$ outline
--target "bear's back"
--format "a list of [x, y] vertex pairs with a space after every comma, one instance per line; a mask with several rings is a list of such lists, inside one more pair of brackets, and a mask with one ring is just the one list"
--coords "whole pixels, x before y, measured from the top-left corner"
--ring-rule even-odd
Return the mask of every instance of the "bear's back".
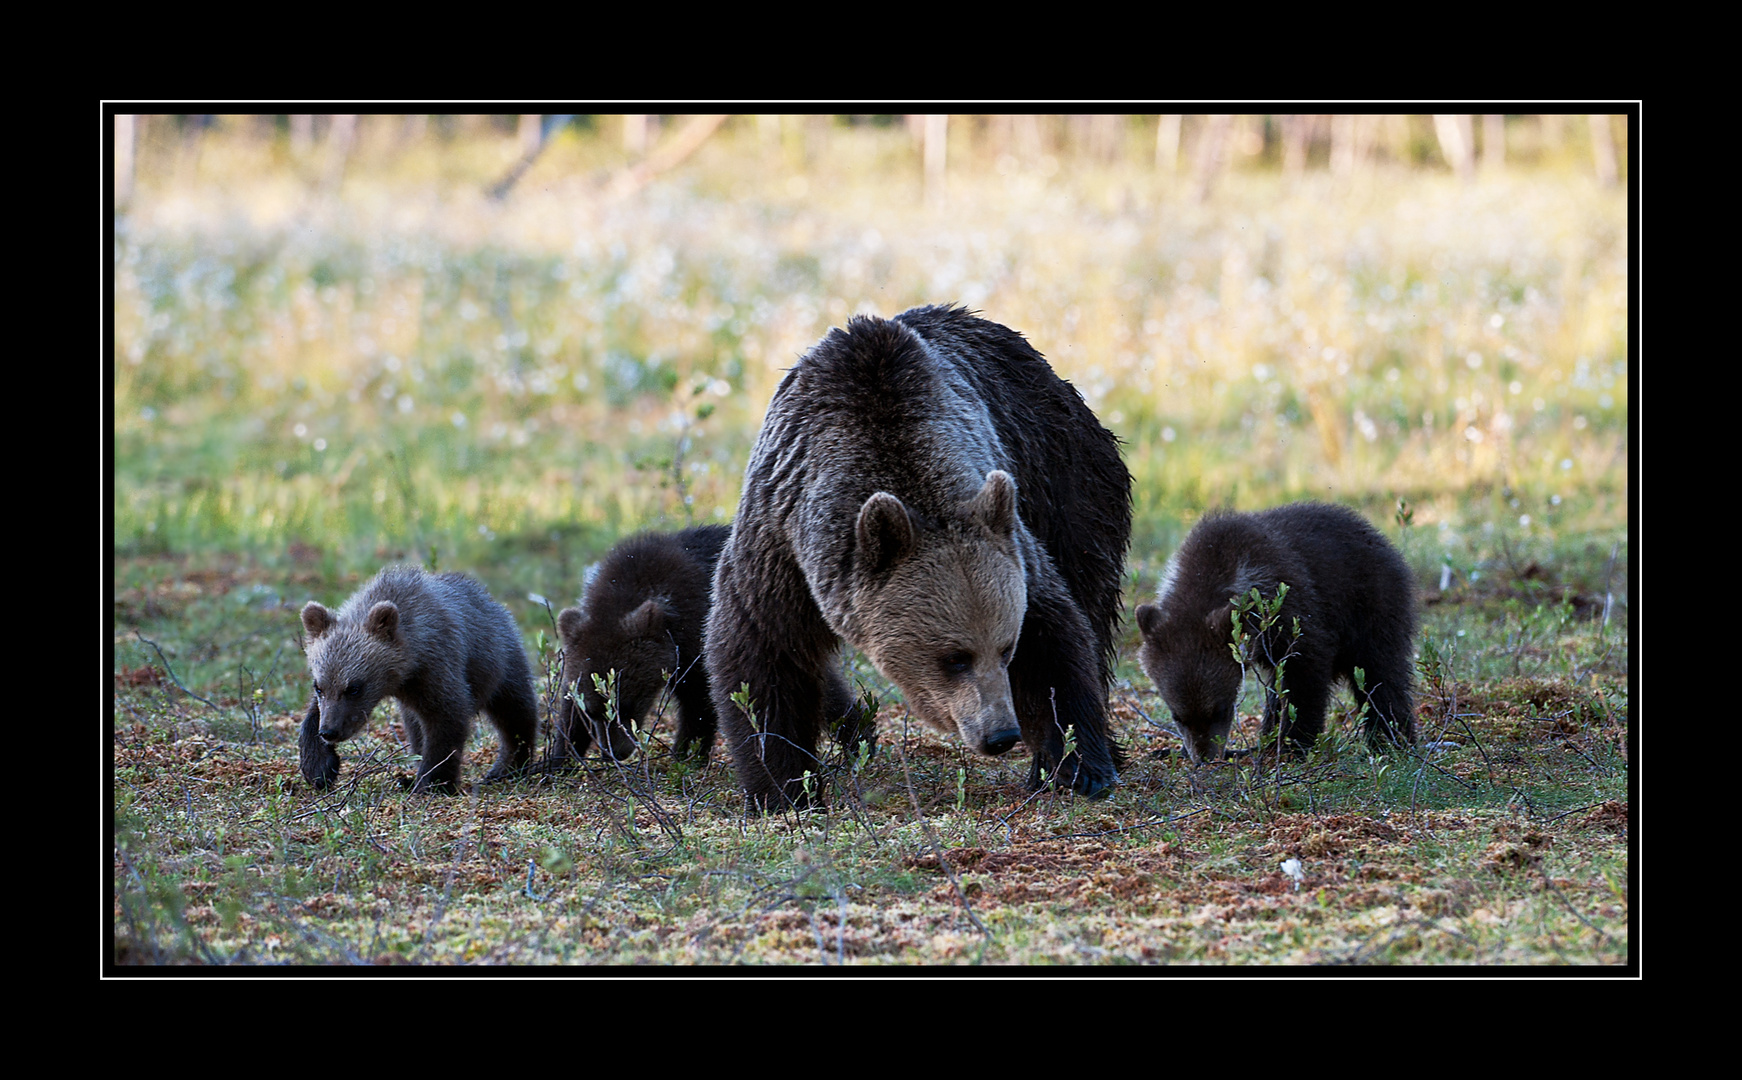
[[1257, 517], [1278, 541], [1288, 544], [1311, 574], [1320, 599], [1320, 617], [1342, 637], [1365, 633], [1374, 624], [1394, 628], [1396, 633], [1411, 634], [1415, 623], [1415, 579], [1401, 555], [1372, 524], [1353, 510], [1339, 505], [1307, 502], [1291, 504], [1260, 513]]
[[669, 601], [686, 636], [699, 637], [707, 612], [715, 565], [732, 530], [724, 525], [704, 525], [674, 533], [648, 533], [631, 537], [614, 546], [601, 562], [582, 605], [589, 621], [596, 626], [614, 625], [652, 597], [663, 597]]

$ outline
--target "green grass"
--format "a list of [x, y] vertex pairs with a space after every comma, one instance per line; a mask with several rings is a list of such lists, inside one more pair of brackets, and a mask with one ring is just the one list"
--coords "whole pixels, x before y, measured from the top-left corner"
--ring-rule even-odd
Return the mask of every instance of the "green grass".
[[[1628, 961], [1630, 644], [1626, 222], [1622, 198], [1563, 170], [1524, 170], [1463, 185], [1430, 169], [1379, 168], [1348, 190], [1313, 172], [1294, 185], [1263, 169], [1231, 172], [1206, 204], [1145, 166], [1067, 164], [1053, 171], [954, 156], [948, 209], [924, 208], [916, 161], [899, 127], [809, 128], [803, 153], [734, 122], [683, 167], [628, 200], [608, 201], [588, 178], [621, 162], [597, 130], [567, 131], [501, 206], [478, 194], [513, 157], [484, 135], [392, 154], [363, 127], [357, 157], [337, 193], [310, 187], [276, 145], [222, 129], [199, 155], [154, 142], [115, 238], [112, 724], [114, 957], [122, 964], [1121, 964], [1622, 964]], [[647, 758], [448, 799], [411, 798], [391, 706], [348, 751], [339, 789], [317, 796], [296, 771], [295, 728], [309, 695], [296, 613], [309, 598], [336, 604], [390, 560], [472, 572], [512, 609], [536, 658], [552, 663], [550, 612], [577, 597], [585, 567], [628, 531], [729, 518], [758, 420], [782, 368], [851, 312], [960, 300], [1027, 334], [1125, 442], [1136, 507], [1126, 605], [1150, 595], [1163, 561], [1205, 509], [1322, 497], [1355, 506], [1397, 543], [1423, 587], [1421, 732], [1454, 745], [1430, 756], [1371, 759], [1343, 710], [1317, 757], [1281, 768], [1191, 768], [1148, 752], [1171, 744], [1127, 619], [1113, 717], [1133, 764], [1106, 802], [1024, 790], [1025, 758], [982, 759], [908, 725], [895, 691], [856, 656], [855, 673], [883, 702], [883, 748], [858, 774], [840, 762], [822, 778], [833, 812], [750, 818], [721, 755], [701, 769], [672, 761], [659, 733]], [[468, 750], [467, 778], [487, 769], [495, 739], [486, 732]], [[1254, 737], [1260, 698], [1249, 686], [1240, 738]]]

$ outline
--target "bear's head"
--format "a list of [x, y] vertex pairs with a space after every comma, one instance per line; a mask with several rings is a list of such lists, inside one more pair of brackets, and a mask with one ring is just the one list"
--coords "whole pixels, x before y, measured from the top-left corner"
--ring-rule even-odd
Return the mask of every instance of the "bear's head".
[[1173, 610], [1163, 604], [1146, 603], [1138, 606], [1136, 616], [1143, 638], [1139, 661], [1172, 712], [1175, 727], [1192, 761], [1219, 760], [1224, 756], [1244, 673], [1231, 652], [1232, 608], [1224, 603], [1205, 615]]
[[1015, 482], [1006, 472], [992, 471], [977, 494], [940, 522], [922, 522], [893, 494], [878, 491], [864, 502], [857, 516], [852, 568], [850, 640], [901, 690], [914, 713], [931, 727], [959, 734], [964, 743], [980, 753], [995, 755], [1009, 750], [1021, 737], [1006, 670], [1015, 653], [1027, 605], [1026, 574], [1016, 532], [1019, 527]]
[[398, 608], [392, 601], [377, 601], [360, 620], [342, 616], [311, 600], [300, 615], [306, 632], [305, 653], [320, 707], [319, 735], [327, 744], [349, 739], [364, 727], [373, 709], [383, 698], [397, 693], [403, 680], [407, 653]]
[[[675, 614], [667, 597], [651, 597], [627, 613], [566, 608], [558, 618], [564, 653], [559, 730], [570, 733], [577, 718], [584, 723], [587, 732], [609, 756], [622, 761], [636, 752], [637, 744], [629, 723], [644, 724], [666, 689], [669, 679], [677, 677], [677, 652], [669, 629]], [[601, 693], [595, 675], [613, 695], [611, 702]], [[582, 711], [575, 713], [577, 699]]]

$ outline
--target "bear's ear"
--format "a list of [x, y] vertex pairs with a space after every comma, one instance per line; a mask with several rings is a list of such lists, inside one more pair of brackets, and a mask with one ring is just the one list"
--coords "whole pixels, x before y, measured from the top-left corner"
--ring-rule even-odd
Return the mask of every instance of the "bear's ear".
[[1232, 627], [1232, 605], [1224, 604], [1212, 611], [1206, 618], [1206, 625], [1215, 640], [1220, 641], [1230, 640]]
[[393, 641], [398, 631], [400, 612], [396, 605], [390, 601], [380, 601], [371, 608], [364, 622], [364, 628], [368, 633], [385, 641]]
[[578, 635], [584, 622], [584, 617], [579, 608], [570, 607], [564, 609], [558, 616], [557, 624], [559, 633], [566, 641]]
[[1161, 629], [1163, 620], [1161, 610], [1157, 605], [1150, 603], [1139, 604], [1136, 610], [1136, 619], [1142, 633], [1149, 638], [1158, 635]]
[[876, 571], [886, 569], [912, 549], [915, 544], [914, 526], [904, 505], [898, 497], [886, 492], [878, 492], [867, 498], [858, 515], [856, 529], [859, 561], [865, 569]]
[[333, 626], [336, 621], [331, 611], [316, 601], [309, 601], [301, 612], [301, 620], [310, 639], [317, 639]]
[[989, 473], [983, 486], [968, 504], [969, 516], [1000, 538], [1008, 538], [1013, 532], [1017, 521], [1015, 480], [1003, 470], [994, 470]]
[[664, 627], [669, 613], [661, 597], [652, 597], [624, 617], [621, 624], [624, 635], [633, 638], [651, 637], [660, 633]]

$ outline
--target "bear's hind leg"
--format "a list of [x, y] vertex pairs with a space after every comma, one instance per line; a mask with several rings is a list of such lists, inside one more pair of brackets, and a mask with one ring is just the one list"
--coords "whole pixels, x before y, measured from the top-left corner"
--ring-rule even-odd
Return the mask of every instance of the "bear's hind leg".
[[511, 671], [485, 709], [498, 735], [499, 744], [496, 763], [484, 779], [490, 782], [521, 774], [531, 760], [537, 738], [538, 721], [537, 700], [532, 687], [530, 672], [522, 661], [519, 671]]
[[1282, 713], [1285, 704], [1268, 691], [1260, 742], [1260, 747], [1269, 748], [1275, 744], [1277, 730], [1281, 728], [1284, 746], [1292, 753], [1299, 754], [1311, 748], [1324, 728], [1331, 687], [1327, 679], [1293, 668], [1300, 660], [1289, 661], [1283, 683], [1283, 696], [1294, 711], [1294, 719], [1291, 724]]
[[[1376, 751], [1388, 750], [1396, 746], [1413, 746], [1416, 740], [1412, 686], [1406, 669], [1389, 670], [1377, 667], [1363, 672], [1368, 709], [1364, 721], [1364, 734], [1369, 747]], [[1358, 704], [1363, 694], [1358, 688], [1356, 693]]]

